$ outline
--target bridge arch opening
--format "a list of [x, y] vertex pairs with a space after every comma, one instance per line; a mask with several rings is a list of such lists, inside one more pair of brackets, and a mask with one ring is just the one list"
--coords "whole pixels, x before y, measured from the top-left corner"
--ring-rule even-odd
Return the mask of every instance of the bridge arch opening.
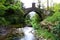
[[29, 11], [30, 19], [37, 13], [33, 11], [32, 11], [30, 13]]
[[[35, 20], [35, 16], [37, 18], [37, 16], [38, 16], [38, 18], [40, 18], [40, 21], [41, 21], [41, 19], [39, 16], [36, 12], [32, 11], [28, 13], [25, 18], [25, 23], [29, 25], [31, 21], [32, 22], [32, 20]], [[36, 16], [36, 15], [38, 15]], [[34, 18], [34, 19], [33, 18]]]
[[30, 18], [34, 16], [36, 14], [41, 18], [41, 22], [43, 20], [42, 17], [41, 13], [38, 11], [27, 11], [29, 12], [25, 13], [24, 17], [26, 18], [29, 14]]

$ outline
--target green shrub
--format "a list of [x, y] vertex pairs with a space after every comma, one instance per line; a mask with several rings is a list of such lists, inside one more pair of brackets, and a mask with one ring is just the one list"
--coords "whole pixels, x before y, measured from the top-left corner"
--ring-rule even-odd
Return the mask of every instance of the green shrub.
[[60, 21], [60, 12], [55, 12], [54, 14], [46, 19], [45, 20], [45, 21], [52, 22]]
[[17, 1], [13, 0], [0, 0], [0, 25], [13, 25], [20, 24], [24, 24], [24, 16], [23, 18], [24, 14], [24, 13], [22, 9], [21, 2], [18, 0]]
[[38, 29], [36, 35], [37, 33], [38, 37], [41, 37], [48, 40], [48, 39], [52, 40], [56, 40], [56, 38], [54, 34], [49, 32], [47, 31], [49, 30], [42, 29]]

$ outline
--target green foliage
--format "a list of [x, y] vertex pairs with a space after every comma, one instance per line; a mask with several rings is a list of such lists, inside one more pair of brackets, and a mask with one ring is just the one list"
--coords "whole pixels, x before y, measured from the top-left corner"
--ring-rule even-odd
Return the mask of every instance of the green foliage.
[[59, 11], [60, 9], [60, 4], [55, 4], [54, 7], [54, 11]]
[[0, 0], [0, 4], [4, 4], [6, 0]]
[[4, 19], [6, 18], [0, 17], [0, 25], [8, 25], [10, 23]]
[[25, 24], [29, 25], [30, 23], [31, 25], [30, 21], [31, 23], [30, 16], [29, 14], [28, 14], [25, 19]]
[[45, 18], [45, 21], [52, 22], [60, 21], [60, 12], [55, 12], [53, 16], [52, 14], [52, 16], [47, 18], [46, 20]]
[[36, 14], [32, 17], [31, 22], [32, 26], [36, 29], [37, 28], [38, 29], [40, 25], [39, 26], [40, 19], [39, 15]]
[[0, 0], [0, 25], [11, 25], [20, 24], [24, 24], [24, 17], [23, 19], [24, 12], [23, 12], [20, 0]]
[[48, 39], [53, 40], [57, 40], [54, 38], [56, 38], [54, 34], [51, 33], [44, 29], [38, 29], [36, 32], [36, 35], [37, 33], [38, 37], [41, 37], [47, 40], [50, 40]]
[[39, 38], [42, 37], [47, 40], [50, 40], [48, 39], [52, 40], [56, 40], [56, 36], [52, 33], [47, 31], [49, 30], [41, 28], [40, 21], [40, 19], [38, 15], [36, 15], [32, 17], [31, 23], [33, 27], [34, 29], [35, 27], [36, 32], [36, 36], [37, 34]]
[[[54, 39], [59, 40], [60, 40], [60, 11], [59, 13], [60, 7], [59, 9], [60, 5], [58, 4], [57, 6], [57, 3], [54, 7], [56, 8], [54, 8], [55, 12], [52, 16], [47, 17], [44, 21], [47, 26], [48, 24], [48, 28], [51, 27], [50, 30], [51, 28], [50, 33], [54, 34], [56, 38]], [[50, 23], [50, 27], [49, 25]]]
[[60, 40], [60, 22], [55, 26], [54, 26], [52, 30], [51, 30], [54, 35], [55, 35], [57, 40]]
[[36, 22], [37, 23], [41, 22], [40, 21], [40, 18], [38, 14], [36, 14], [32, 17], [32, 21]]

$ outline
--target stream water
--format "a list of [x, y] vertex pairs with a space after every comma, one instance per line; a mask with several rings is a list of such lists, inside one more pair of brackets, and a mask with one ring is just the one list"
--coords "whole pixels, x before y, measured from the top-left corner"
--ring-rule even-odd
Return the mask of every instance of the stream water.
[[19, 40], [35, 40], [34, 33], [34, 29], [31, 27], [24, 27], [24, 29], [23, 27], [24, 37]]

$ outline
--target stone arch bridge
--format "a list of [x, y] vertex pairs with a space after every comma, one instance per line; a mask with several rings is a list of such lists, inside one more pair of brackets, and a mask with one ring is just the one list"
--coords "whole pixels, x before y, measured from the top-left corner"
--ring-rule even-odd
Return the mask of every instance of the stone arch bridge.
[[29, 13], [33, 11], [37, 13], [41, 19], [42, 22], [43, 18], [42, 14], [43, 14], [45, 10], [43, 9], [42, 9], [35, 7], [35, 3], [32, 3], [32, 7], [30, 8], [24, 8], [25, 13], [24, 17], [26, 17]]

